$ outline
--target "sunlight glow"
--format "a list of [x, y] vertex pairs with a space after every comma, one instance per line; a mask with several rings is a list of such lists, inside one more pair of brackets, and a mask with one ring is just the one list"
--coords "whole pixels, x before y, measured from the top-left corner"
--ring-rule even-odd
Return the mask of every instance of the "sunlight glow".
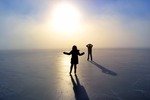
[[63, 55], [61, 59], [62, 61], [62, 65], [68, 67], [70, 66], [70, 56]]
[[[59, 65], [57, 73], [60, 75], [58, 77], [59, 79], [57, 83], [59, 83], [55, 85], [60, 88], [58, 89], [60, 90], [56, 90], [61, 92], [60, 93], [63, 91], [60, 91], [66, 89], [64, 90], [68, 91], [72, 91], [72, 87], [69, 87], [71, 86], [65, 83], [70, 83], [71, 80], [69, 76], [70, 66], [70, 56], [62, 54], [61, 57], [60, 55], [58, 59], [59, 63], [56, 63]], [[64, 94], [63, 92], [63, 97], [67, 97], [75, 95], [72, 93], [74, 92], [65, 92]]]
[[52, 26], [54, 30], [54, 31], [64, 33], [62, 34], [66, 33], [68, 34], [73, 33], [77, 31], [78, 31], [80, 25], [81, 17], [79, 11], [80, 10], [76, 10], [78, 9], [72, 5], [68, 3], [62, 3], [60, 4], [54, 7], [56, 8], [53, 9], [52, 16]]

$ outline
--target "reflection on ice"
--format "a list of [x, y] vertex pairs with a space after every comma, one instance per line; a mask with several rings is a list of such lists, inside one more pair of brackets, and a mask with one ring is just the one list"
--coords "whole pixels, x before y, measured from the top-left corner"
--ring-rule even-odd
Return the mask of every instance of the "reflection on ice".
[[70, 57], [69, 56], [61, 55], [59, 58], [59, 63], [60, 61], [59, 65], [58, 63], [59, 69], [58, 68], [59, 72], [69, 73], [70, 63]]
[[68, 56], [62, 55], [60, 58], [61, 62], [62, 60], [62, 65], [65, 66], [70, 66], [70, 56]]
[[[86, 60], [88, 56], [83, 56], [80, 60], [78, 67], [78, 71], [77, 76], [69, 76], [70, 64], [70, 56], [66, 56], [62, 54], [63, 50], [52, 50], [46, 51], [48, 50], [28, 51], [0, 51], [0, 99], [9, 100], [82, 100], [87, 99], [94, 100], [121, 100], [119, 99], [128, 100], [150, 100], [150, 60], [149, 62], [150, 56], [150, 50], [126, 50], [122, 49], [118, 50], [107, 49], [94, 49], [93, 54], [95, 62], [91, 63]], [[104, 67], [108, 65], [110, 67]], [[110, 77], [115, 76], [117, 77]]]

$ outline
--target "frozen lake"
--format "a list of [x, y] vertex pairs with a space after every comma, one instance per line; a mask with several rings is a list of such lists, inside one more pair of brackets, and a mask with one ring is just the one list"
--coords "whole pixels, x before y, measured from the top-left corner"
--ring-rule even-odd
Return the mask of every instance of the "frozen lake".
[[[87, 54], [79, 57], [79, 63], [77, 66], [77, 75], [71, 74], [73, 75], [69, 75], [70, 61], [71, 56], [65, 55], [61, 52], [65, 51], [69, 51], [69, 49], [64, 50], [1, 50], [0, 53], [0, 100], [150, 100], [150, 49], [93, 49], [93, 62], [87, 61]], [[88, 52], [85, 50], [81, 50], [81, 51]]]

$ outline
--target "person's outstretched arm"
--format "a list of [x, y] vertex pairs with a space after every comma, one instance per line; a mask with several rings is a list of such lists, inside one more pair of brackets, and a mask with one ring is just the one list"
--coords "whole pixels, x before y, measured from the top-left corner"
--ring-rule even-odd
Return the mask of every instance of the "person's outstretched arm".
[[64, 54], [69, 55], [71, 54], [71, 52], [67, 53], [68, 52], [63, 52]]
[[80, 53], [79, 52], [79, 56], [81, 56], [85, 54], [84, 52]]

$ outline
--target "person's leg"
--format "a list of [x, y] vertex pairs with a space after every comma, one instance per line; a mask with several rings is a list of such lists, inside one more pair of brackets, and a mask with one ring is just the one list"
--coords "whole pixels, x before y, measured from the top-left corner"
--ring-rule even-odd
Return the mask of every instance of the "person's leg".
[[74, 73], [76, 74], [77, 65], [75, 63], [74, 66]]
[[89, 53], [88, 51], [88, 56], [87, 60], [89, 60]]
[[71, 64], [70, 69], [70, 74], [71, 74], [73, 66], [73, 64]]
[[93, 60], [92, 56], [92, 52], [90, 55], [91, 59], [91, 62]]

